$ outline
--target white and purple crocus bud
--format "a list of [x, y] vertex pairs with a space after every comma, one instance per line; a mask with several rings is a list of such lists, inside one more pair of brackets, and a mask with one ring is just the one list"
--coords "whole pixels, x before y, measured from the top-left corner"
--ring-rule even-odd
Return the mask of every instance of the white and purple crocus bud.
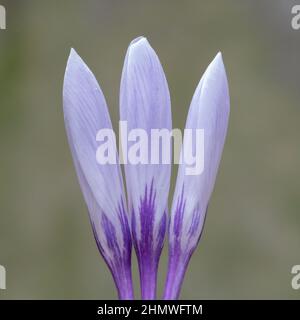
[[[163, 245], [167, 222], [169, 185], [170, 185], [171, 163], [163, 164], [159, 161], [156, 165], [151, 162], [155, 155], [151, 154], [151, 144], [148, 140], [148, 147], [141, 156], [146, 158], [138, 163], [127, 163], [125, 167], [129, 212], [131, 216], [132, 237], [137, 256], [139, 267], [142, 299], [154, 299], [156, 295], [156, 279], [159, 259]], [[170, 98], [167, 82], [160, 61], [145, 37], [140, 37], [131, 42], [127, 52], [122, 74], [120, 94], [120, 119], [128, 122], [128, 131], [135, 129], [142, 129], [150, 138], [152, 129], [172, 129]], [[123, 140], [123, 154], [131, 147], [128, 142]], [[171, 144], [163, 147], [171, 148]], [[137, 142], [132, 140], [132, 144]]]
[[[103, 94], [93, 74], [73, 49], [70, 54], [65, 75], [63, 95], [65, 123], [68, 138], [79, 182], [87, 205], [94, 234], [99, 250], [112, 273], [120, 299], [134, 299], [131, 271], [131, 248], [133, 243], [137, 255], [140, 277], [142, 299], [155, 299], [158, 265], [167, 229], [169, 237], [169, 258], [167, 278], [164, 295], [164, 299], [178, 299], [184, 275], [191, 256], [200, 238], [208, 205], [215, 181], [226, 135], [229, 113], [229, 97], [227, 79], [220, 52], [206, 70], [193, 96], [185, 128], [193, 132], [200, 128], [204, 133], [204, 166], [202, 171], [193, 175], [187, 175], [187, 166], [184, 161], [180, 164], [170, 218], [168, 220], [168, 200], [171, 170], [171, 159], [167, 162], [161, 160], [163, 149], [171, 151], [171, 140], [166, 144], [160, 146], [154, 155], [150, 140], [152, 129], [172, 131], [170, 97], [167, 82], [159, 59], [145, 37], [140, 37], [131, 42], [127, 51], [122, 74], [120, 92], [120, 119], [126, 127], [121, 126], [122, 143], [122, 158], [124, 162], [127, 196], [126, 200], [116, 143], [113, 138], [113, 155], [116, 161], [112, 163], [99, 164], [96, 156], [99, 145], [97, 138], [99, 130], [104, 129], [112, 130], [111, 122]], [[184, 135], [182, 153], [187, 149], [195, 153], [197, 139], [191, 139], [191, 135]], [[140, 148], [135, 157], [135, 162], [129, 159], [130, 153], [146, 141], [147, 148]]]
[[[202, 231], [209, 202], [213, 189], [221, 157], [226, 135], [229, 116], [229, 94], [226, 74], [222, 59], [221, 53], [218, 54], [208, 67], [198, 85], [192, 99], [186, 123], [186, 129], [204, 129], [204, 163], [203, 172], [198, 175], [186, 175], [186, 166], [184, 162], [179, 166], [177, 179], [171, 213], [171, 220], [169, 226], [169, 262], [164, 297], [166, 299], [177, 299], [179, 295], [182, 283], [187, 266], [191, 256], [197, 245]], [[195, 139], [190, 140], [184, 136], [183, 143], [183, 148], [195, 149]]]
[[[80, 185], [88, 208], [92, 227], [98, 248], [112, 273], [120, 299], [133, 299], [133, 292], [131, 272], [131, 238], [125, 199], [122, 176], [119, 163], [101, 165], [97, 163], [96, 155], [98, 144], [96, 140], [97, 133], [101, 129], [113, 129], [103, 94], [93, 74], [75, 51], [71, 50], [65, 74], [63, 94], [64, 116], [68, 139]], [[117, 159], [117, 149], [114, 145], [115, 155]]]

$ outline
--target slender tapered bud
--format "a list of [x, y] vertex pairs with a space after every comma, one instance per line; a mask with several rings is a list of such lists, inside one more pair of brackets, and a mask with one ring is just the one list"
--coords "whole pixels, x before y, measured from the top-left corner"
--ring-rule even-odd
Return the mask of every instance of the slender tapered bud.
[[[131, 274], [131, 240], [126, 208], [122, 178], [119, 163], [111, 164], [98, 164], [96, 157], [98, 143], [96, 139], [98, 131], [102, 129], [113, 129], [103, 94], [93, 74], [74, 50], [71, 50], [65, 74], [63, 93], [64, 114], [66, 131], [74, 163], [81, 188], [88, 208], [93, 231], [99, 250], [111, 271], [118, 290], [119, 298], [124, 299], [133, 299], [133, 292]], [[117, 158], [116, 146], [114, 144], [113, 149]]]
[[[137, 255], [140, 274], [142, 299], [156, 299], [156, 283], [158, 263], [162, 248], [165, 234], [167, 214], [168, 197], [170, 181], [171, 163], [165, 164], [152, 164], [150, 157], [157, 156], [150, 153], [150, 140], [147, 148], [140, 156], [144, 158], [138, 163], [129, 163], [125, 165], [125, 170], [128, 198], [129, 211], [131, 215], [131, 220], [133, 241]], [[151, 129], [166, 129], [171, 130], [171, 112], [169, 92], [165, 76], [159, 59], [145, 37], [140, 37], [131, 42], [127, 52], [123, 69], [120, 92], [120, 117], [122, 121], [127, 121], [128, 130], [141, 129], [146, 133], [145, 139], [151, 136]], [[127, 150], [139, 141], [132, 141], [128, 143], [123, 141], [123, 154], [127, 154]], [[171, 144], [163, 147], [171, 148]]]
[[[179, 167], [176, 185], [171, 212], [171, 219], [169, 227], [169, 258], [167, 278], [164, 296], [165, 299], [177, 299], [179, 295], [185, 272], [190, 258], [197, 245], [201, 235], [208, 205], [214, 186], [221, 157], [227, 130], [229, 115], [229, 94], [226, 74], [221, 54], [220, 52], [207, 68], [194, 94], [189, 111], [185, 128], [194, 131], [198, 129], [202, 129], [204, 134], [204, 157], [203, 170], [198, 174], [187, 175], [188, 166], [184, 161]], [[185, 134], [183, 144], [183, 149], [194, 150], [197, 148], [195, 139], [190, 139]]]

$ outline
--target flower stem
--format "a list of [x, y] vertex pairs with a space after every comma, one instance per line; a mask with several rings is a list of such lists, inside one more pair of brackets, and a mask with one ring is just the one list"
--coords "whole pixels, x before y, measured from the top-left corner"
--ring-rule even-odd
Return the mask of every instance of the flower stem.
[[134, 293], [131, 276], [130, 274], [130, 279], [126, 279], [128, 280], [122, 284], [123, 285], [117, 287], [118, 291], [118, 296], [119, 300], [133, 300], [134, 298]]
[[132, 279], [131, 267], [130, 266], [126, 267], [118, 272], [113, 272], [113, 277], [117, 288], [118, 294], [118, 298], [121, 300], [133, 300], [134, 298], [134, 293]]
[[144, 300], [152, 300], [156, 299], [156, 292], [157, 272], [157, 266], [151, 266], [150, 262], [148, 266], [146, 263], [140, 263], [139, 266], [140, 275], [141, 291], [141, 298]]
[[179, 297], [183, 281], [189, 260], [190, 260], [190, 256], [186, 257], [183, 257], [171, 255], [169, 258], [167, 277], [165, 286], [163, 299], [166, 300], [177, 300]]

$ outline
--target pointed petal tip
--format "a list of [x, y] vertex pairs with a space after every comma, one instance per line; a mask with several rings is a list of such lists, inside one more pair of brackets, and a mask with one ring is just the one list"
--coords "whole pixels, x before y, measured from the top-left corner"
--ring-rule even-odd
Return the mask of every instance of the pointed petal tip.
[[138, 36], [140, 37], [137, 37], [130, 42], [130, 46], [128, 47], [132, 47], [137, 46], [143, 44], [148, 44], [148, 42], [147, 38], [143, 36]]
[[216, 55], [214, 59], [212, 61], [210, 65], [213, 66], [217, 66], [225, 68], [224, 67], [223, 56], [221, 51], [219, 51]]
[[217, 59], [221, 59], [222, 61], [222, 53], [220, 50], [216, 55], [215, 59], [216, 58]]
[[79, 55], [74, 48], [71, 48], [70, 51], [67, 63], [67, 69], [68, 67], [70, 64], [70, 63], [78, 61], [82, 61], [81, 57]]
[[68, 60], [73, 59], [80, 56], [78, 54], [76, 51], [73, 47], [71, 47], [69, 55]]
[[90, 73], [88, 74], [92, 74], [91, 70], [89, 68], [84, 61], [76, 51], [74, 48], [71, 48], [70, 51], [66, 66], [64, 80], [64, 85], [66, 82], [66, 80], [70, 78], [71, 80], [74, 76], [74, 73], [76, 73], [79, 71], [84, 71]]
[[203, 75], [204, 82], [207, 78], [216, 77], [220, 77], [227, 82], [227, 76], [225, 66], [223, 61], [223, 57], [221, 52], [219, 51], [214, 58], [210, 63], [207, 68]]
[[128, 49], [128, 53], [133, 54], [138, 54], [143, 51], [146, 50], [146, 51], [150, 49], [151, 50], [152, 48], [146, 37], [142, 36], [139, 36], [130, 42]]
[[73, 69], [76, 64], [76, 61], [78, 61], [78, 57], [79, 57], [76, 51], [72, 48], [71, 47], [70, 52], [67, 61], [65, 71], [63, 85], [63, 92], [64, 94], [67, 89], [67, 85], [69, 81], [71, 76], [70, 75], [71, 70]]
[[[63, 82], [63, 96], [64, 98], [79, 91], [83, 84], [83, 81], [87, 81], [88, 78], [91, 83], [93, 83], [95, 87], [101, 91], [93, 73], [88, 66], [80, 56], [75, 50], [74, 48], [71, 48], [67, 62]], [[64, 109], [68, 105], [64, 104]]]

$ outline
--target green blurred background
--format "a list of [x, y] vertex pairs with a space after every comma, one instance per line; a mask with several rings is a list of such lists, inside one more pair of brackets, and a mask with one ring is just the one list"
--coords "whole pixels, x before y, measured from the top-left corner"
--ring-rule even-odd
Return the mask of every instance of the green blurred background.
[[[116, 293], [109, 271], [98, 253], [92, 234], [86, 209], [77, 180], [65, 134], [62, 110], [62, 86], [65, 67], [70, 47], [74, 47], [94, 72], [106, 96], [114, 125], [118, 122], [118, 100], [120, 76], [126, 49], [131, 40], [140, 35], [146, 36], [160, 57], [170, 86], [174, 127], [183, 128], [192, 94], [205, 68], [218, 51], [222, 51], [228, 75], [231, 95], [231, 114], [228, 135], [219, 174], [209, 210], [203, 237], [192, 259], [184, 282], [181, 297], [186, 299], [225, 298], [300, 298], [300, 292], [291, 288], [291, 267], [300, 263], [299, 247], [300, 243], [300, 179], [299, 116], [300, 32], [291, 28], [291, 8], [297, 1], [282, 0], [156, 1], [123, 1], [69, 0], [65, 1], [1, 0], [7, 11], [7, 30], [0, 30], [0, 196], [0, 263], [7, 269], [7, 290], [0, 290], [0, 299], [18, 298], [33, 299], [93, 299], [116, 298]], [[160, 266], [158, 288], [161, 293], [165, 277], [167, 248], [165, 247]], [[134, 257], [134, 276], [138, 295], [137, 265]], [[173, 170], [173, 187], [176, 174]]]

